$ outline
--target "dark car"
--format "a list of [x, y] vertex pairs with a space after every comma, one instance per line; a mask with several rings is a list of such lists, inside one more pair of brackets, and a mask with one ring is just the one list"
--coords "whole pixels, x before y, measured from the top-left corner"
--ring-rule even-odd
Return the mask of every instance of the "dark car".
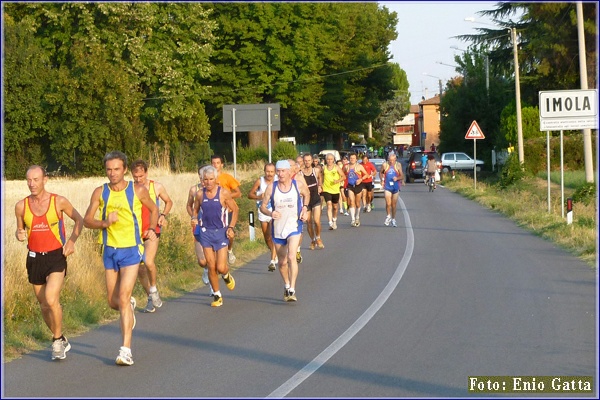
[[410, 156], [407, 165], [405, 174], [407, 183], [414, 183], [414, 179], [423, 179], [423, 172], [422, 157], [424, 153], [427, 157], [431, 154], [433, 154], [435, 158], [437, 166], [439, 172], [441, 169], [441, 158], [437, 152], [413, 152]]

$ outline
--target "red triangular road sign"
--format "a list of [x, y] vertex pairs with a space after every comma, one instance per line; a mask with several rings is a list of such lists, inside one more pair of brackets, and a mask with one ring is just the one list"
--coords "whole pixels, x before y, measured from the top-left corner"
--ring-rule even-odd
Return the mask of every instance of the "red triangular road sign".
[[465, 139], [484, 139], [485, 137], [481, 129], [478, 125], [476, 121], [474, 120], [471, 125], [466, 134]]

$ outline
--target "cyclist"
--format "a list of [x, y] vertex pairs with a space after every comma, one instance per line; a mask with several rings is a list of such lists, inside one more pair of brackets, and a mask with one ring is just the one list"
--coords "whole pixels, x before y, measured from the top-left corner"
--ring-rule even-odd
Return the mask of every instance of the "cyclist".
[[435, 160], [435, 158], [433, 154], [429, 154], [427, 158], [427, 162], [425, 168], [424, 166], [424, 171], [426, 171], [427, 178], [426, 180], [427, 185], [432, 176], [433, 178], [433, 186], [434, 190], [436, 188], [435, 177], [435, 173], [437, 168], [437, 164]]

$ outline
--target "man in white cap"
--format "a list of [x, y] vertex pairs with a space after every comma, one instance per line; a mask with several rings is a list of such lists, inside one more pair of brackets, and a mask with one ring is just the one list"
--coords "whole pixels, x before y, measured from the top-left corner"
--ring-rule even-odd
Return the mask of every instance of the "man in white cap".
[[296, 253], [300, 242], [303, 224], [307, 217], [307, 205], [310, 199], [310, 192], [303, 181], [292, 179], [291, 166], [289, 160], [281, 160], [276, 163], [276, 173], [278, 177], [278, 181], [269, 184], [265, 190], [260, 210], [264, 214], [272, 217], [272, 238], [278, 255], [278, 265], [284, 284], [284, 301], [291, 302], [297, 301], [296, 292], [296, 282], [298, 274], [298, 263], [296, 259]]

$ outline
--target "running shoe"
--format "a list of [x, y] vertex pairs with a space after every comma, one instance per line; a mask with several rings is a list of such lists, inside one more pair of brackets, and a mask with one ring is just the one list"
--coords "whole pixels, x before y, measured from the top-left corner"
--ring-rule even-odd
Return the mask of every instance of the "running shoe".
[[367, 212], [367, 207], [365, 207], [367, 206], [363, 207], [363, 212]]
[[343, 215], [348, 216], [350, 215], [348, 211], [345, 211]]
[[333, 221], [333, 227], [332, 225], [334, 231], [335, 230], [337, 229], [337, 225], [336, 221]]
[[284, 291], [284, 295], [283, 297], [284, 301], [288, 302], [289, 300], [289, 298], [290, 294], [288, 289], [285, 289]]
[[366, 209], [366, 212], [370, 213], [372, 209], [371, 205], [368, 205]]
[[351, 225], [351, 227], [356, 227], [356, 221], [354, 220], [352, 220]]
[[387, 215], [385, 220], [384, 223], [385, 226], [389, 226], [392, 219], [391, 216]]
[[333, 226], [333, 222], [329, 221], [329, 230], [333, 230], [334, 229]]
[[66, 352], [67, 352], [71, 349], [71, 345], [70, 344], [66, 338], [62, 339], [60, 338], [58, 339], [53, 341], [52, 344], [52, 360], [60, 359], [61, 360], [66, 358]]
[[207, 285], [209, 284], [208, 271], [208, 267], [205, 267], [202, 275], [202, 280], [205, 285]]
[[288, 290], [288, 296], [286, 301], [289, 302], [293, 302], [297, 301], [297, 298], [295, 294], [295, 291]]
[[276, 270], [276, 262], [273, 260], [272, 259], [268, 267], [268, 270], [271, 271], [271, 272]]
[[130, 366], [134, 364], [132, 357], [131, 351], [123, 347], [121, 347], [119, 351], [119, 354], [116, 359], [116, 363], [117, 365]]
[[137, 303], [136, 304], [136, 299], [132, 296], [130, 299], [130, 304], [132, 309], [132, 313], [133, 321], [132, 330], [135, 328], [136, 324], [135, 310]]
[[309, 246], [309, 250], [314, 250], [315, 248], [315, 243], [316, 245], [315, 241], [311, 241], [311, 244]]
[[297, 251], [296, 256], [296, 260], [298, 264], [302, 263], [303, 258], [300, 251]]
[[392, 225], [392, 227], [397, 227], [397, 224], [395, 219], [392, 219], [391, 223]]
[[212, 303], [211, 302], [211, 307], [219, 307], [223, 305], [223, 301], [221, 296], [217, 295], [213, 295], [213, 299], [214, 299]]
[[232, 273], [228, 273], [227, 275], [228, 277], [223, 276], [223, 279], [226, 284], [227, 288], [230, 290], [234, 290], [235, 286], [235, 280], [231, 274]]
[[356, 225], [354, 226], [359, 227], [360, 225], [360, 221], [358, 217], [356, 220]]
[[163, 304], [163, 303], [158, 293], [158, 291], [154, 292], [151, 292], [150, 295], [152, 297], [153, 305], [157, 308], [161, 308]]
[[142, 312], [147, 313], [154, 313], [156, 310], [153, 303], [152, 296], [148, 296], [147, 306], [142, 310]]
[[319, 249], [324, 249], [324, 245], [321, 239], [319, 238], [316, 240], [316, 244]]
[[236, 257], [233, 253], [232, 251], [228, 251], [228, 261], [230, 265], [233, 265], [236, 261]]

